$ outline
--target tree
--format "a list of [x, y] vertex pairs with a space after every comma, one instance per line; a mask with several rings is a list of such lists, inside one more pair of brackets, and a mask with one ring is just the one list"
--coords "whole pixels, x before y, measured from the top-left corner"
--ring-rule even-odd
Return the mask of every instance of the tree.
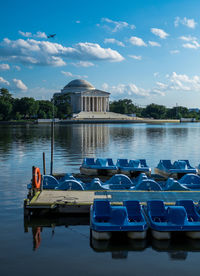
[[23, 116], [23, 118], [32, 118], [37, 116], [37, 114], [39, 106], [38, 102], [33, 99], [33, 98], [24, 97], [20, 99], [16, 99], [14, 103], [14, 110], [16, 114], [17, 112]]
[[70, 99], [71, 99], [69, 95], [65, 94], [60, 94], [62, 95], [54, 95], [53, 99], [52, 97], [52, 102], [53, 102], [56, 108], [55, 113], [57, 116], [57, 117], [62, 119], [68, 117], [66, 116], [71, 116], [72, 112], [72, 108], [70, 103]]
[[167, 117], [170, 118], [175, 119], [186, 118], [191, 117], [191, 114], [190, 114], [188, 109], [185, 107], [179, 106], [175, 106], [177, 107], [174, 107], [170, 109], [168, 109], [167, 113]]
[[167, 108], [165, 106], [161, 105], [158, 105], [153, 103], [152, 104], [145, 106], [147, 107], [143, 109], [142, 114], [143, 117], [148, 117], [156, 119], [165, 119], [166, 117]]
[[4, 100], [11, 101], [12, 100], [12, 96], [9, 91], [9, 90], [5, 88], [1, 88], [0, 91], [0, 97], [4, 99]]
[[124, 99], [122, 100], [114, 101], [110, 103], [110, 111], [113, 112], [123, 114], [133, 114], [134, 112], [138, 117], [140, 113], [141, 115], [141, 109], [135, 105], [133, 103], [131, 99]]
[[49, 118], [47, 119], [52, 118], [53, 118], [53, 112], [55, 112], [56, 111], [54, 105], [53, 107], [53, 103], [49, 101], [45, 100], [39, 100], [37, 101], [39, 106], [38, 112], [37, 114], [38, 118], [44, 118], [42, 119]]
[[10, 118], [10, 117], [12, 110], [12, 105], [8, 100], [7, 102], [4, 98], [3, 100], [0, 96], [0, 120], [9, 120]]
[[13, 100], [12, 96], [9, 92], [8, 89], [4, 88], [1, 88], [0, 91], [0, 120], [9, 120], [11, 117], [12, 108], [13, 108], [12, 104], [12, 100]]

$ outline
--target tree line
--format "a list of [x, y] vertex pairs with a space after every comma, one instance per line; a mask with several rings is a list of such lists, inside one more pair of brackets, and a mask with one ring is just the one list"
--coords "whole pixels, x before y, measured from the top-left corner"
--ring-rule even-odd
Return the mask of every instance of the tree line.
[[[67, 94], [62, 94], [54, 96], [51, 100], [36, 100], [31, 97], [13, 98], [8, 89], [2, 88], [0, 90], [0, 121], [17, 120], [27, 120], [40, 118], [41, 119], [45, 119], [58, 118], [63, 119], [72, 116], [72, 111], [70, 103], [70, 98]], [[110, 102], [110, 111], [112, 112], [129, 115], [134, 114], [138, 117], [158, 119], [170, 119], [191, 118], [195, 118], [196, 120], [200, 120], [200, 112], [194, 110], [192, 111], [185, 107], [181, 106], [177, 106], [172, 108], [168, 108], [163, 105], [158, 105], [153, 103], [148, 105], [145, 107], [140, 107], [133, 103], [131, 99], [121, 99], [119, 100]]]
[[43, 119], [59, 118], [63, 119], [70, 115], [72, 111], [70, 105], [68, 96], [64, 95], [57, 96], [56, 99], [52, 98], [51, 101], [45, 100], [36, 100], [31, 97], [13, 98], [8, 89], [2, 88], [0, 90], [0, 121], [19, 120], [29, 120], [33, 119], [33, 120], [38, 118]]
[[170, 108], [168, 108], [163, 105], [154, 104], [154, 103], [150, 104], [143, 108], [136, 105], [129, 99], [124, 99], [122, 100], [114, 101], [110, 103], [110, 111], [113, 112], [130, 115], [128, 114], [134, 114], [138, 117], [148, 118], [159, 119], [172, 119], [191, 118], [195, 118], [196, 120], [200, 120], [200, 112], [196, 110], [189, 110], [188, 108], [181, 106], [177, 106]]

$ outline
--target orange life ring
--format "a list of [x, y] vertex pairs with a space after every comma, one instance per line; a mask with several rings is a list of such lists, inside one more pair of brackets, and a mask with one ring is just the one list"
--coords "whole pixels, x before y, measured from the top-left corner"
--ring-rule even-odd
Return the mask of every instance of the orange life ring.
[[33, 171], [33, 184], [35, 188], [40, 189], [41, 183], [41, 176], [40, 169], [37, 167], [35, 167]]

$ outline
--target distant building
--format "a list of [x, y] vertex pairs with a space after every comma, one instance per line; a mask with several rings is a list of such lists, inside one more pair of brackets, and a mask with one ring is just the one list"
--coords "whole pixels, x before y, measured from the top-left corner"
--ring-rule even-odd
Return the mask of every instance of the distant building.
[[200, 110], [199, 108], [189, 108], [189, 112], [197, 112], [197, 114]]
[[55, 92], [54, 97], [61, 95], [59, 94], [64, 94], [69, 95], [70, 99], [69, 101], [71, 105], [73, 114], [74, 113], [78, 113], [83, 111], [86, 112], [108, 112], [109, 110], [109, 97], [110, 93], [97, 89], [90, 83], [87, 81], [79, 79], [77, 79], [70, 82], [62, 89], [60, 93], [56, 93]]

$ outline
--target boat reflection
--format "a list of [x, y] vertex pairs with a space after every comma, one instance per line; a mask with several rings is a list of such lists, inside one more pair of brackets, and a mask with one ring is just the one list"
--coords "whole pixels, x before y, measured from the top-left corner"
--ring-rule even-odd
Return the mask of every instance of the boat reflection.
[[[154, 251], [162, 253], [167, 253], [171, 261], [182, 261], [186, 260], [189, 253], [192, 252], [200, 252], [200, 240], [194, 240], [186, 237], [180, 233], [173, 235], [171, 240], [157, 240], [152, 238], [149, 232], [146, 239], [142, 240], [136, 240], [130, 239], [123, 233], [118, 233], [114, 234], [110, 240], [101, 241], [94, 239], [90, 233], [89, 244], [93, 251], [96, 253], [110, 252], [113, 259], [124, 259], [128, 258], [128, 254], [135, 251], [143, 253], [147, 248], [152, 248]], [[60, 226], [66, 226], [64, 227], [85, 225], [88, 226], [88, 235], [90, 231], [89, 226], [89, 216], [69, 216], [67, 217], [36, 217], [24, 218], [24, 232], [31, 232], [28, 230], [31, 230], [33, 241], [33, 250], [35, 251], [42, 246], [42, 232], [44, 228], [51, 228], [53, 237], [56, 228]]]
[[32, 233], [33, 243], [33, 250], [35, 251], [41, 246], [42, 234], [42, 230], [45, 228], [51, 228], [52, 232], [52, 236], [53, 236], [55, 232], [55, 228], [61, 226], [66, 226], [64, 227], [72, 226], [85, 225], [89, 225], [89, 217], [87, 216], [72, 216], [64, 217], [60, 216], [60, 217], [55, 216], [47, 217], [36, 217], [32, 216], [34, 217], [24, 217], [24, 233], [28, 233], [31, 228]]

